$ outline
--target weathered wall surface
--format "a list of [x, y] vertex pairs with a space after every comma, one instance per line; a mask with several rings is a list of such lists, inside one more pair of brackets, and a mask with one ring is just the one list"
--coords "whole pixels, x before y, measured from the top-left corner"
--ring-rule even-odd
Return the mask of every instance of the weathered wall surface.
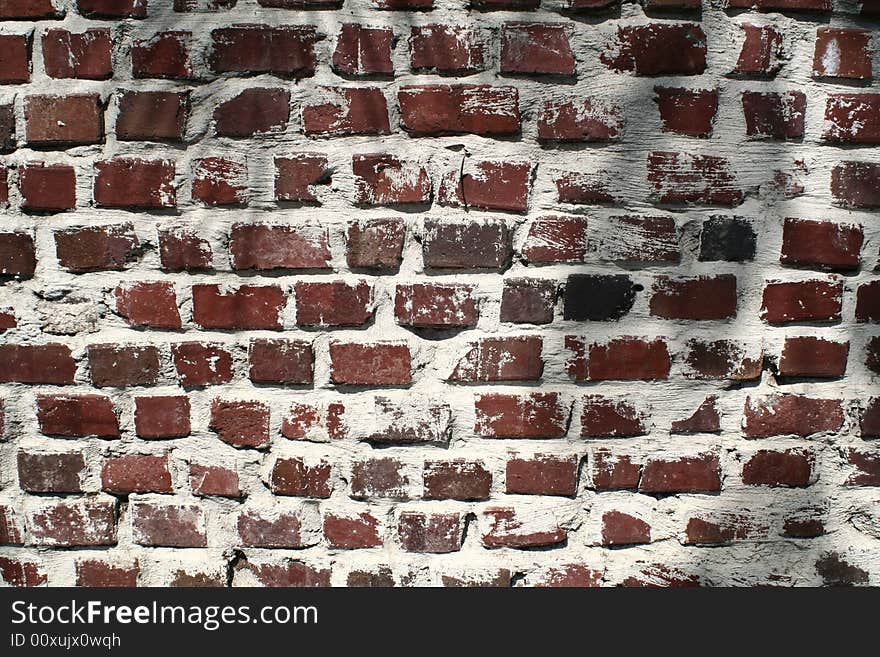
[[647, 1], [620, 5], [609, 0], [203, 0], [0, 0], [0, 202], [0, 400], [0, 573], [9, 585], [763, 585], [880, 584], [880, 403], [874, 403], [880, 369], [880, 282], [875, 278], [880, 236], [880, 93], [876, 90], [878, 5], [807, 0]]

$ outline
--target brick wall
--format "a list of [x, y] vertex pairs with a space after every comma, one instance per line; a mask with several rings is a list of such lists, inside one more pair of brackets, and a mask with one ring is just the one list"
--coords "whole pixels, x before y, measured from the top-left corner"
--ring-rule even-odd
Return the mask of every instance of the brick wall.
[[808, 0], [652, 0], [621, 5], [613, 0], [256, 0], [83, 0], [0, 0], [0, 202], [0, 399], [0, 573], [10, 585], [759, 585], [880, 584], [880, 401], [874, 400], [880, 368], [880, 281], [876, 277], [880, 231], [880, 91], [876, 90], [878, 3]]

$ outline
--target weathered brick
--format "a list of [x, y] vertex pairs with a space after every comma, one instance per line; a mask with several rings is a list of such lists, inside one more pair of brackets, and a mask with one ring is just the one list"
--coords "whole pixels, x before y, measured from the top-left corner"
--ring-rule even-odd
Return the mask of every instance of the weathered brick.
[[472, 85], [423, 85], [402, 87], [398, 93], [402, 128], [414, 136], [436, 136], [450, 134], [476, 134], [486, 136], [501, 136], [518, 134], [521, 128], [518, 91], [515, 87], [507, 86]]
[[296, 301], [296, 323], [301, 326], [320, 326], [324, 327], [345, 326], [361, 326], [370, 321], [374, 315], [372, 286], [364, 279], [352, 284], [343, 281], [327, 282], [298, 282], [294, 285]]
[[499, 338], [485, 338], [470, 344], [468, 350], [458, 361], [449, 377], [449, 381], [528, 381], [539, 380], [543, 373], [544, 363], [541, 356], [543, 342], [539, 336], [516, 336]]
[[260, 402], [252, 401], [227, 400], [216, 398], [211, 402], [211, 414], [209, 429], [215, 432], [220, 440], [237, 448], [266, 448], [270, 442], [269, 428], [270, 414], [269, 407]]
[[304, 105], [302, 112], [303, 129], [307, 136], [317, 136], [382, 135], [390, 132], [387, 101], [381, 89], [374, 87], [346, 88], [335, 87], [322, 88], [326, 100], [319, 97], [313, 102]]
[[530, 458], [520, 458], [514, 452], [508, 460], [506, 467], [506, 492], [513, 494], [549, 495], [574, 496], [577, 492], [578, 470], [578, 458], [574, 456], [559, 456], [547, 454], [536, 454]]
[[813, 434], [838, 431], [842, 427], [844, 420], [843, 408], [840, 400], [816, 398], [793, 394], [782, 393], [760, 398], [747, 397], [745, 402], [743, 428], [745, 436], [749, 438], [761, 438], [784, 435], [791, 435], [805, 437]]
[[42, 36], [41, 41], [44, 67], [48, 76], [54, 78], [73, 78], [97, 80], [107, 79], [113, 76], [112, 53], [112, 37], [110, 28], [92, 28], [79, 33], [61, 29], [48, 29]]
[[558, 438], [566, 435], [570, 412], [570, 405], [565, 404], [558, 393], [551, 392], [545, 393], [536, 392], [525, 395], [519, 395], [496, 393], [478, 395], [475, 399], [475, 424], [474, 431], [480, 436], [496, 438]]
[[629, 71], [639, 75], [700, 75], [706, 67], [707, 39], [700, 25], [691, 23], [673, 24], [658, 24], [619, 27], [614, 40], [600, 53], [600, 61], [608, 67], [617, 71]]
[[110, 439], [120, 437], [119, 423], [113, 403], [108, 396], [89, 394], [79, 395], [37, 395], [37, 417], [41, 433], [52, 436], [75, 437], [95, 436]]
[[474, 295], [474, 289], [472, 285], [423, 283], [397, 285], [395, 296], [395, 317], [400, 325], [418, 328], [462, 328], [476, 325], [479, 312], [477, 300]]

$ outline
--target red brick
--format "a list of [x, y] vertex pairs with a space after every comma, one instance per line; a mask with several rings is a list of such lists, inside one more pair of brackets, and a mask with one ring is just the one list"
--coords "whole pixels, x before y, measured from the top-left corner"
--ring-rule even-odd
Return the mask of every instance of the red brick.
[[256, 339], [251, 341], [249, 348], [249, 360], [250, 366], [249, 375], [252, 382], [265, 384], [307, 384], [312, 382], [314, 359], [310, 342], [295, 340]]
[[[40, 563], [16, 558], [0, 557], [0, 579], [11, 587], [34, 587], [46, 584], [47, 576]], [[37, 6], [46, 5], [52, 10], [50, 0], [38, 0]]]
[[877, 374], [880, 374], [880, 336], [876, 336], [868, 340], [866, 347], [866, 353], [865, 364], [870, 371]]
[[162, 504], [138, 501], [129, 505], [132, 520], [133, 542], [139, 545], [158, 547], [207, 547], [207, 540], [204, 512], [201, 507], [191, 504]]
[[32, 95], [26, 97], [24, 103], [25, 125], [25, 139], [28, 145], [41, 147], [56, 146], [66, 147], [101, 143], [104, 137], [103, 124], [103, 108], [99, 94], [80, 94], [66, 96]]
[[576, 62], [569, 41], [569, 29], [565, 23], [504, 23], [501, 30], [501, 43], [500, 70], [502, 74], [549, 74], [570, 76], [576, 74]]
[[328, 185], [331, 181], [331, 171], [328, 167], [328, 161], [325, 155], [317, 153], [298, 153], [287, 156], [275, 158], [275, 199], [279, 201], [287, 201], [305, 203], [320, 203], [313, 186], [320, 185]]
[[697, 204], [731, 206], [740, 204], [744, 199], [744, 191], [738, 186], [736, 176], [730, 167], [730, 163], [726, 158], [708, 155], [654, 151], [648, 155], [648, 180], [653, 187], [655, 195], [661, 204]]
[[546, 587], [559, 588], [566, 587], [591, 588], [600, 586], [603, 575], [601, 571], [593, 569], [581, 564], [567, 564], [541, 569], [538, 575], [530, 574], [530, 582], [532, 586], [542, 588]]
[[431, 24], [412, 27], [409, 40], [410, 64], [413, 71], [426, 72], [435, 72], [442, 75], [465, 75], [478, 72], [486, 69], [488, 62], [487, 44], [485, 35], [476, 29], [463, 25]]
[[561, 400], [559, 394], [554, 392], [541, 393], [537, 392], [526, 395], [520, 395], [496, 393], [477, 395], [475, 399], [475, 423], [474, 430], [479, 436], [497, 438], [557, 438], [564, 437], [567, 431], [570, 412], [570, 407]]
[[822, 137], [827, 141], [856, 144], [880, 144], [880, 94], [856, 93], [828, 94], [825, 112], [825, 130]]
[[720, 432], [720, 414], [717, 407], [717, 396], [713, 395], [706, 398], [694, 412], [687, 418], [681, 420], [673, 421], [671, 426], [670, 433], [677, 434], [709, 433]]
[[283, 269], [330, 269], [331, 255], [327, 230], [309, 226], [293, 226], [237, 223], [233, 225], [230, 232], [229, 247], [233, 269], [238, 270], [256, 269], [260, 270]]
[[530, 279], [508, 279], [504, 281], [499, 319], [503, 322], [520, 323], [547, 324], [553, 321], [555, 304], [557, 293], [557, 286], [554, 280]]
[[315, 26], [306, 25], [289, 25], [278, 27], [271, 27], [264, 25], [237, 25], [232, 27], [211, 30], [212, 47], [208, 62], [212, 71], [219, 73], [243, 73], [250, 74], [267, 73], [283, 77], [300, 78], [314, 76], [316, 61], [314, 49], [317, 38]]
[[821, 26], [817, 28], [816, 42], [813, 61], [813, 76], [823, 78], [837, 78], [857, 80], [870, 80], [872, 76], [871, 34], [868, 30]]
[[500, 381], [536, 381], [542, 377], [544, 364], [541, 355], [543, 340], [537, 336], [512, 336], [510, 337], [485, 338], [469, 343], [467, 352], [457, 362], [448, 380], [453, 381], [481, 382]]
[[386, 270], [396, 270], [400, 266], [406, 231], [405, 223], [400, 219], [366, 219], [350, 223], [348, 228], [346, 258], [349, 268], [381, 271]]
[[194, 160], [192, 168], [192, 198], [208, 206], [239, 206], [246, 205], [248, 200], [248, 172], [246, 163], [216, 157], [210, 157]]
[[640, 518], [618, 511], [606, 511], [602, 517], [602, 546], [620, 546], [646, 544], [651, 542], [651, 528], [649, 524]]
[[79, 13], [84, 16], [90, 18], [119, 19], [131, 18], [142, 19], [147, 17], [147, 0], [76, 0]]
[[461, 549], [464, 527], [461, 521], [461, 513], [428, 513], [403, 511], [398, 518], [398, 535], [402, 548], [408, 552], [442, 554], [454, 552]]
[[[263, 586], [272, 587], [329, 587], [331, 572], [329, 568], [319, 569], [298, 561], [286, 560], [279, 564], [254, 564], [248, 563], [246, 567]], [[261, 0], [266, 4], [277, 0]]]
[[844, 161], [832, 167], [831, 182], [831, 192], [837, 203], [846, 207], [867, 208], [875, 208], [880, 207], [880, 164], [868, 162]]
[[759, 438], [789, 435], [804, 437], [819, 433], [834, 432], [841, 430], [844, 419], [843, 407], [840, 400], [814, 398], [793, 394], [777, 394], [755, 399], [747, 397], [745, 402], [743, 428], [744, 435], [749, 438]]
[[113, 76], [112, 53], [112, 37], [110, 28], [92, 28], [79, 33], [75, 33], [62, 29], [50, 29], [45, 31], [41, 39], [44, 65], [47, 76], [54, 78], [74, 78], [98, 80], [108, 79]]
[[480, 11], [501, 11], [505, 10], [518, 11], [532, 11], [537, 10], [540, 4], [540, 0], [471, 0], [470, 6]]
[[352, 156], [352, 168], [355, 179], [355, 203], [362, 205], [429, 204], [432, 197], [432, 183], [427, 171], [420, 163], [413, 161], [404, 161], [393, 155], [387, 154], [366, 154]]
[[148, 439], [181, 438], [189, 435], [191, 430], [190, 419], [190, 405], [189, 398], [184, 395], [162, 396], [135, 397], [135, 412], [134, 416], [135, 430], [138, 437]]
[[548, 141], [575, 142], [594, 142], [613, 141], [622, 137], [624, 126], [624, 120], [620, 107], [609, 101], [597, 96], [585, 98], [574, 98], [562, 100], [545, 100], [538, 121], [538, 139]]
[[378, 547], [382, 545], [379, 522], [370, 512], [363, 512], [358, 514], [348, 514], [326, 513], [323, 522], [323, 531], [329, 547], [333, 549], [360, 549]]
[[76, 205], [76, 175], [73, 167], [59, 164], [49, 165], [42, 163], [28, 163], [19, 167], [19, 190], [22, 197], [21, 207], [27, 211], [38, 212], [55, 212], [74, 209]]
[[[14, 310], [15, 309], [7, 307], [0, 309], [0, 333], [2, 333], [9, 329], [17, 328], [17, 322]], [[0, 434], [2, 434], [1, 430]]]
[[501, 221], [469, 222], [449, 221], [426, 219], [422, 245], [423, 258], [425, 267], [439, 269], [502, 269], [506, 267], [512, 255], [511, 236], [506, 225]]
[[451, 410], [449, 405], [443, 402], [436, 402], [418, 397], [406, 397], [402, 399], [393, 399], [377, 395], [374, 399], [373, 422], [369, 431], [360, 432], [358, 438], [374, 446], [395, 445], [428, 444], [443, 446], [448, 446], [451, 434]]
[[748, 24], [741, 24], [740, 28], [744, 33], [744, 39], [741, 51], [733, 74], [742, 77], [770, 78], [775, 76], [782, 67], [782, 61], [786, 56], [783, 33], [772, 26], [764, 26]]
[[375, 28], [349, 23], [343, 23], [337, 38], [337, 45], [332, 57], [331, 64], [334, 71], [341, 75], [365, 76], [374, 75], [392, 75], [394, 71], [391, 56], [394, 38], [393, 30], [388, 28]]
[[506, 547], [519, 549], [545, 547], [556, 545], [565, 542], [567, 537], [566, 531], [558, 526], [551, 513], [538, 514], [532, 513], [518, 513], [514, 507], [491, 507], [483, 510], [482, 535], [482, 542], [485, 547], [490, 548]]
[[330, 378], [333, 383], [341, 385], [369, 385], [374, 386], [401, 385], [405, 386], [411, 384], [411, 358], [409, 348], [406, 344], [390, 343], [378, 343], [362, 344], [333, 342], [329, 349], [331, 363]]
[[761, 318], [770, 323], [780, 323], [814, 321], [836, 321], [840, 319], [843, 287], [842, 282], [836, 279], [818, 279], [790, 282], [769, 281], [764, 287]]
[[52, 436], [79, 437], [96, 436], [100, 438], [120, 438], [119, 422], [111, 398], [101, 395], [84, 394], [80, 395], [37, 395], [37, 417], [41, 433]]
[[121, 345], [117, 343], [93, 344], [87, 346], [90, 380], [95, 387], [118, 387], [155, 385], [159, 380], [161, 367], [158, 348], [151, 345]]
[[270, 414], [269, 407], [262, 403], [255, 401], [224, 400], [216, 397], [211, 404], [211, 414], [209, 429], [215, 432], [222, 441], [237, 448], [266, 448], [270, 440], [269, 430]]
[[785, 11], [798, 12], [802, 11], [809, 12], [826, 12], [831, 10], [831, 0], [730, 0], [729, 7], [740, 9], [748, 9], [754, 7], [764, 11]]
[[871, 281], [858, 285], [855, 316], [857, 322], [880, 322], [880, 281]]
[[423, 473], [424, 499], [449, 499], [463, 501], [489, 499], [492, 482], [492, 474], [481, 461], [470, 461], [463, 459], [454, 459], [443, 461], [425, 461]]
[[633, 72], [637, 75], [697, 75], [703, 73], [706, 67], [707, 42], [705, 34], [699, 24], [690, 23], [674, 24], [657, 24], [619, 27], [614, 41], [607, 46], [600, 55], [600, 61], [612, 70]]
[[107, 492], [124, 494], [135, 493], [173, 493], [171, 476], [168, 466], [168, 455], [159, 456], [130, 454], [129, 455], [108, 459], [104, 461], [101, 472], [102, 489]]
[[476, 326], [479, 313], [473, 286], [458, 284], [415, 283], [396, 286], [395, 305], [395, 317], [400, 325], [418, 328], [459, 328]]
[[314, 545], [316, 541], [303, 526], [306, 520], [298, 513], [290, 512], [251, 510], [238, 514], [237, 529], [242, 546], [249, 547], [276, 548], [293, 548], [297, 549]]
[[529, 458], [519, 458], [514, 451], [506, 463], [506, 492], [511, 494], [575, 496], [577, 492], [578, 472], [579, 459], [575, 456], [558, 456], [547, 454], [536, 454]]
[[[0, 505], [0, 545], [23, 545], [24, 524], [13, 506], [5, 505]], [[0, 572], [0, 575], [5, 575], [5, 572]], [[1, 569], [3, 564], [0, 564]]]
[[849, 351], [849, 342], [837, 342], [811, 336], [786, 337], [779, 365], [779, 376], [831, 378], [839, 377], [844, 375]]
[[531, 161], [508, 160], [503, 161], [495, 160], [480, 161], [465, 165], [465, 172], [461, 179], [462, 194], [466, 207], [522, 213], [527, 212], [533, 171], [534, 167]]
[[803, 138], [806, 107], [806, 95], [798, 90], [783, 93], [771, 92], [743, 92], [742, 103], [746, 126], [746, 133], [749, 137], [766, 138], [777, 140], [799, 140]]
[[327, 99], [323, 102], [314, 102], [305, 104], [302, 113], [304, 131], [307, 136], [324, 136], [379, 135], [388, 134], [390, 130], [387, 102], [384, 94], [380, 88], [372, 87], [351, 88], [331, 87], [323, 87], [320, 94]]
[[163, 281], [137, 282], [120, 284], [115, 290], [116, 308], [117, 313], [124, 317], [129, 325], [133, 327], [146, 327], [158, 329], [180, 329], [182, 324], [177, 304], [175, 289], [171, 282]]
[[852, 468], [852, 473], [846, 481], [844, 485], [851, 486], [880, 486], [880, 452], [862, 450], [854, 448], [847, 448], [844, 453], [848, 463]]
[[44, 547], [79, 547], [115, 545], [117, 526], [115, 503], [111, 501], [84, 499], [73, 501], [46, 501], [28, 512], [27, 521], [29, 544]]
[[141, 246], [131, 224], [123, 224], [75, 228], [55, 232], [54, 236], [59, 264], [73, 273], [82, 273], [105, 270], [122, 270], [141, 255]]
[[567, 363], [567, 372], [577, 380], [656, 380], [669, 378], [671, 359], [665, 340], [659, 338], [649, 341], [644, 339], [626, 336], [602, 342], [586, 343], [586, 339], [575, 336], [565, 336], [565, 348], [573, 352], [573, 356]]
[[691, 278], [673, 278], [662, 276], [657, 278], [654, 288], [654, 292], [650, 300], [650, 314], [664, 319], [713, 320], [728, 319], [737, 315], [737, 280], [734, 274], [722, 274], [714, 276], [703, 276]]
[[7, 153], [12, 152], [17, 149], [16, 128], [16, 122], [13, 103], [9, 102], [5, 104], [0, 104], [0, 153]]
[[132, 209], [164, 209], [176, 207], [175, 164], [170, 160], [148, 160], [121, 157], [109, 160], [95, 162], [94, 200], [97, 207]]
[[719, 457], [714, 453], [708, 452], [692, 456], [676, 457], [649, 457], [644, 467], [638, 490], [643, 493], [656, 494], [697, 492], [716, 492], [721, 490], [721, 471]]
[[34, 271], [37, 266], [37, 258], [33, 237], [27, 233], [21, 232], [13, 233], [0, 233], [0, 277], [9, 276], [15, 276], [23, 278], [29, 278], [34, 275]]
[[22, 20], [51, 19], [63, 17], [64, 12], [55, 7], [52, 0], [11, 0], [0, 5], [0, 19], [7, 20]]
[[0, 36], [0, 46], [5, 54], [0, 64], [0, 85], [25, 83], [30, 80], [31, 58], [31, 36], [26, 34], [5, 34]]
[[759, 450], [744, 463], [742, 471], [743, 482], [747, 485], [760, 485], [776, 487], [782, 486], [789, 487], [801, 487], [809, 485], [813, 479], [814, 456], [811, 451], [800, 449], [778, 450]]
[[875, 438], [880, 437], [880, 398], [876, 397], [872, 397], [866, 400], [864, 409], [859, 409], [859, 428], [861, 437], [866, 438]]
[[756, 524], [753, 519], [745, 515], [723, 512], [709, 514], [705, 517], [690, 517], [687, 524], [684, 545], [726, 545], [736, 541], [765, 538], [767, 537], [768, 529], [766, 525]]
[[657, 95], [655, 99], [659, 108], [663, 131], [692, 137], [707, 138], [711, 136], [718, 106], [718, 90], [693, 89], [657, 86], [653, 89]]
[[33, 493], [77, 493], [82, 492], [82, 483], [86, 470], [85, 460], [82, 452], [58, 453], [45, 453], [20, 450], [17, 455], [17, 465], [19, 486], [22, 490]]
[[193, 69], [190, 57], [188, 43], [193, 33], [185, 31], [168, 31], [158, 33], [149, 39], [135, 40], [132, 45], [132, 74], [134, 78], [154, 78], [178, 80], [187, 80], [193, 78]]
[[324, 282], [299, 282], [295, 283], [296, 309], [296, 324], [302, 326], [362, 326], [373, 318], [372, 286], [363, 279], [353, 284], [342, 281]]
[[593, 488], [600, 491], [628, 489], [635, 490], [638, 486], [642, 471], [642, 466], [629, 455], [615, 454], [607, 449], [597, 449], [593, 452], [590, 462], [591, 483]]
[[281, 88], [267, 88], [255, 87], [243, 91], [229, 100], [218, 105], [213, 114], [216, 133], [219, 137], [240, 138], [250, 138], [261, 134], [282, 133], [287, 129], [290, 110], [290, 92]]
[[333, 402], [325, 405], [317, 405], [293, 403], [289, 411], [282, 420], [281, 432], [284, 437], [294, 440], [305, 440], [317, 442], [325, 442], [330, 439], [337, 439], [346, 437], [349, 432], [344, 422], [345, 406], [341, 403]]
[[197, 271], [210, 270], [212, 266], [213, 255], [210, 243], [199, 236], [195, 231], [182, 227], [173, 227], [158, 230], [159, 243], [159, 251], [162, 268], [168, 271]]
[[530, 224], [527, 236], [521, 252], [523, 258], [532, 263], [558, 263], [583, 262], [586, 256], [587, 244], [587, 219], [583, 217], [565, 217], [549, 216], [536, 219]]
[[815, 221], [800, 219], [786, 218], [784, 222], [782, 247], [780, 262], [786, 265], [811, 267], [826, 270], [843, 270], [858, 269], [860, 262], [860, 252], [864, 237], [862, 227], [856, 224], [845, 224], [828, 221]]
[[589, 395], [584, 397], [581, 419], [581, 437], [627, 437], [645, 435], [649, 430], [647, 426], [648, 416], [647, 412], [637, 408], [626, 401], [613, 399], [597, 395]]
[[286, 296], [281, 287], [274, 285], [244, 285], [225, 293], [219, 284], [202, 284], [192, 286], [193, 304], [193, 321], [202, 328], [228, 330], [249, 330], [256, 329], [281, 330], [281, 313], [286, 303]]
[[505, 86], [473, 85], [422, 85], [402, 87], [398, 93], [402, 127], [413, 136], [434, 136], [454, 134], [475, 134], [487, 136], [517, 135], [521, 130], [518, 92], [515, 87]]
[[73, 383], [76, 372], [76, 363], [72, 357], [70, 347], [56, 342], [40, 345], [27, 345], [5, 344], [0, 345], [0, 382], [13, 383], [63, 385]]
[[233, 367], [232, 354], [220, 344], [196, 342], [186, 342], [171, 345], [172, 358], [182, 386], [187, 387], [197, 387], [227, 383], [233, 379]]
[[762, 369], [762, 351], [746, 343], [728, 340], [707, 341], [697, 340], [689, 340], [686, 346], [685, 361], [689, 369], [685, 371], [686, 376], [699, 379], [717, 379], [752, 380], [760, 377]]
[[392, 458], [372, 458], [370, 459], [356, 461], [353, 465], [350, 482], [351, 490], [350, 496], [355, 499], [381, 498], [404, 499], [408, 498], [409, 479], [401, 462]]
[[241, 491], [238, 472], [236, 470], [220, 466], [204, 465], [196, 463], [191, 463], [189, 469], [189, 481], [193, 494], [197, 496], [214, 496], [236, 498], [241, 497]]
[[84, 559], [76, 561], [76, 587], [117, 588], [121, 587], [132, 588], [137, 586], [140, 569], [138, 560], [117, 563], [105, 561], [98, 559]]
[[302, 458], [276, 459], [270, 477], [269, 485], [274, 494], [281, 495], [324, 499], [329, 498], [332, 490], [331, 473], [331, 464], [326, 461], [322, 460], [314, 464], [309, 464]]

